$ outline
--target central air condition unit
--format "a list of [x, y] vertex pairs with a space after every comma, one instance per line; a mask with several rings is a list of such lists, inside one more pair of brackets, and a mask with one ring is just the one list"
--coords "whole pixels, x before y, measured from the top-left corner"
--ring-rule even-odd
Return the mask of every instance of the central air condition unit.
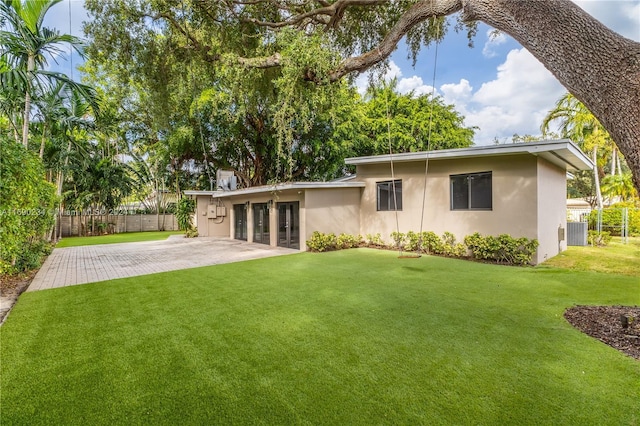
[[230, 191], [236, 190], [237, 186], [237, 179], [233, 171], [218, 170], [216, 174], [217, 190]]

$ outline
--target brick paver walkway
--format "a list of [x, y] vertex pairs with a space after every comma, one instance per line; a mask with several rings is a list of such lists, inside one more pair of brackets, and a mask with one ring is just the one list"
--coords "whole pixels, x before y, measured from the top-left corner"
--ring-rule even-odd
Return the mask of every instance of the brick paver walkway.
[[225, 238], [199, 238], [187, 239], [179, 235], [162, 241], [102, 245], [62, 248], [56, 248], [46, 260], [27, 290], [33, 291], [127, 277], [191, 268], [294, 253], [299, 251], [244, 242]]

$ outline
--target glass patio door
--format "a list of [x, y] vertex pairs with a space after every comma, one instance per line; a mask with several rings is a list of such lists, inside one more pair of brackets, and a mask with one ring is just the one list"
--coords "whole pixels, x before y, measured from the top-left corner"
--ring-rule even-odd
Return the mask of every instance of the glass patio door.
[[234, 238], [240, 240], [247, 240], [247, 206], [244, 204], [237, 204], [232, 207], [234, 208], [235, 224]]
[[288, 202], [284, 203], [278, 203], [278, 246], [290, 248], [299, 249], [300, 247], [299, 212], [299, 202]]
[[270, 244], [269, 213], [269, 209], [267, 203], [261, 204], [253, 204], [253, 240], [255, 243]]

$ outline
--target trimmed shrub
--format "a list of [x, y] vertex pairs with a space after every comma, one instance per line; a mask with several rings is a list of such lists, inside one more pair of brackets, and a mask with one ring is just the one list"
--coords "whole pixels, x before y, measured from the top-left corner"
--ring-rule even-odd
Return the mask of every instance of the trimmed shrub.
[[337, 239], [334, 233], [326, 234], [316, 231], [315, 230], [310, 238], [306, 243], [308, 250], [316, 252], [321, 252], [335, 250], [337, 246]]
[[355, 248], [360, 246], [362, 242], [362, 236], [360, 235], [355, 236], [349, 234], [341, 233], [336, 240], [336, 249], [342, 249]]
[[400, 232], [394, 231], [390, 235], [394, 243], [394, 247], [400, 249], [404, 248], [405, 244], [406, 236], [405, 234]]
[[492, 236], [483, 236], [478, 233], [475, 233], [464, 238], [465, 243], [476, 259], [493, 261], [500, 263], [519, 265], [524, 265], [531, 262], [532, 257], [536, 250], [539, 244], [536, 239], [520, 238], [514, 238], [507, 234], [502, 234], [496, 237]]
[[192, 227], [192, 228], [186, 230], [185, 233], [185, 237], [188, 238], [194, 238], [199, 236], [198, 232], [196, 228]]
[[382, 239], [380, 233], [374, 234], [376, 235], [368, 234], [366, 236], [366, 244], [370, 247], [385, 247], [386, 245]]
[[466, 255], [467, 249], [465, 245], [461, 243], [457, 243], [454, 235], [449, 232], [445, 232], [442, 237], [442, 251], [444, 255], [454, 257], [462, 257]]
[[599, 233], [591, 229], [588, 233], [588, 241], [590, 245], [595, 246], [607, 246], [611, 241], [612, 237], [610, 233], [611, 232], [603, 231]]
[[444, 245], [441, 239], [438, 235], [431, 231], [426, 231], [422, 233], [422, 247], [424, 251], [428, 254], [444, 254]]

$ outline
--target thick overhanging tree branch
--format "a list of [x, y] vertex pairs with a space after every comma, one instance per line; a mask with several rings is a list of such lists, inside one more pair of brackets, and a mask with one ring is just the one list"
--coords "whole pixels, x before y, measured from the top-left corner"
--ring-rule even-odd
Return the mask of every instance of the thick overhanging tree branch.
[[[361, 72], [387, 59], [399, 42], [417, 26], [432, 18], [441, 17], [460, 12], [464, 22], [481, 21], [513, 37], [532, 54], [578, 99], [595, 115], [609, 132], [632, 170], [635, 187], [640, 191], [640, 43], [625, 38], [609, 29], [588, 14], [570, 0], [424, 0], [413, 3], [382, 0], [291, 1], [287, 0], [224, 0], [227, 15], [241, 25], [250, 25], [269, 32], [291, 26], [309, 32], [315, 29], [325, 30], [330, 38], [337, 34], [354, 34], [362, 40], [369, 34], [375, 33], [381, 36], [379, 44], [371, 49], [369, 43], [358, 43], [367, 46], [367, 52], [347, 58], [335, 69], [320, 77], [312, 70], [307, 70], [301, 78], [319, 82], [336, 81], [353, 72]], [[244, 67], [266, 68], [283, 66], [282, 56], [276, 54], [260, 58], [244, 58], [236, 56], [237, 62]], [[357, 21], [357, 13], [362, 10], [369, 11], [381, 10], [370, 22]], [[214, 10], [214, 0], [198, 0], [199, 7]], [[389, 17], [385, 13], [390, 10], [402, 12]], [[282, 18], [269, 20], [274, 16]]]
[[256, 68], [261, 69], [277, 67], [281, 66], [281, 62], [282, 58], [279, 52], [267, 57], [253, 58], [249, 58], [239, 57], [235, 60], [241, 65], [248, 68]]
[[462, 3], [458, 0], [437, 0], [418, 2], [408, 9], [401, 17], [376, 48], [361, 55], [346, 59], [330, 76], [330, 81], [336, 81], [348, 74], [354, 72], [362, 72], [370, 67], [387, 59], [396, 48], [398, 44], [407, 33], [410, 30], [416, 25], [432, 17], [438, 17], [447, 16], [456, 12], [462, 9]]
[[[279, 9], [294, 13], [290, 18], [280, 21], [267, 21], [254, 18], [241, 18], [242, 21], [266, 27], [273, 28], [296, 27], [303, 28], [309, 24], [318, 23], [326, 25], [334, 28], [338, 26], [347, 8], [357, 6], [375, 6], [389, 3], [389, 0], [338, 0], [333, 3], [326, 1], [317, 1], [322, 7], [299, 13], [295, 13], [292, 8], [280, 6]], [[308, 1], [301, 4], [298, 8], [306, 6], [314, 2]], [[245, 5], [250, 2], [236, 1], [232, 3]], [[263, 3], [253, 1], [252, 4]]]

